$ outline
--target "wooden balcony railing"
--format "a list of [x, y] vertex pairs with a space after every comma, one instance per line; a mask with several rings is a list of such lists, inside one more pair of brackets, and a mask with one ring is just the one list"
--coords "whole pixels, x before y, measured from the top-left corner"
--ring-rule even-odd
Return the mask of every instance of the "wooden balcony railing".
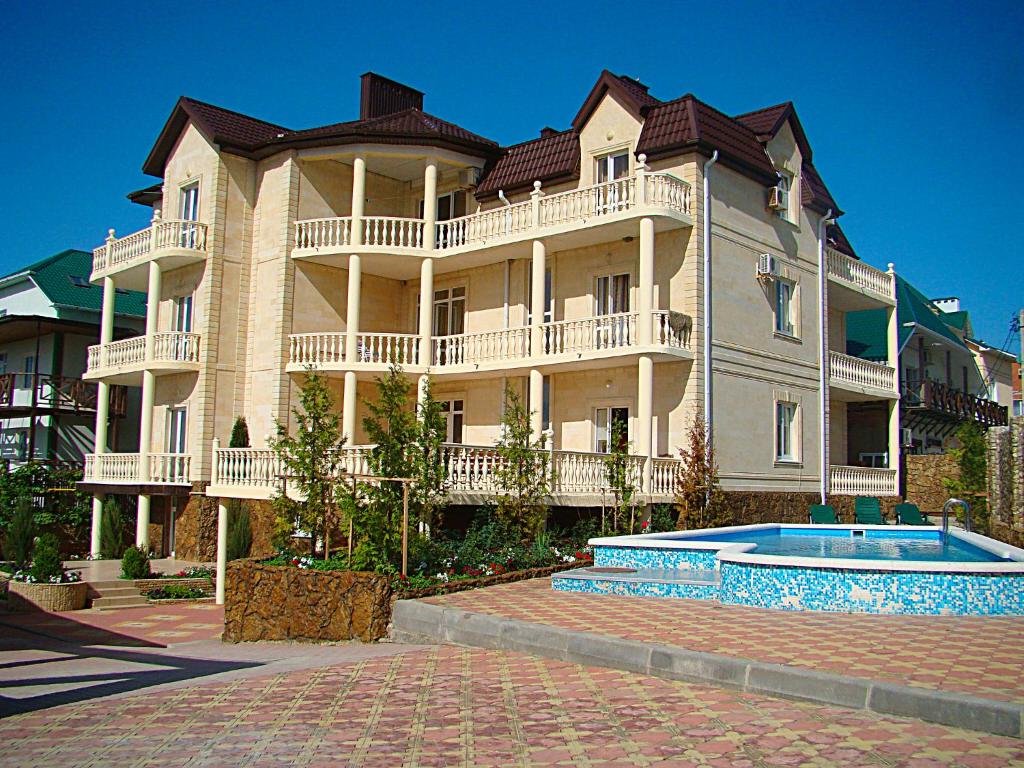
[[[20, 410], [35, 408], [80, 413], [95, 413], [97, 404], [98, 385], [94, 382], [84, 381], [80, 378], [38, 373], [8, 373], [0, 375], [0, 409], [9, 410], [15, 409]], [[115, 385], [109, 389], [109, 414], [120, 418], [125, 415], [127, 390], [125, 386]]]
[[922, 410], [946, 418], [962, 421], [972, 420], [985, 427], [994, 426], [1004, 426], [1008, 424], [1008, 408], [997, 403], [965, 392], [936, 381], [926, 380], [919, 384], [904, 384], [902, 405], [910, 410]]

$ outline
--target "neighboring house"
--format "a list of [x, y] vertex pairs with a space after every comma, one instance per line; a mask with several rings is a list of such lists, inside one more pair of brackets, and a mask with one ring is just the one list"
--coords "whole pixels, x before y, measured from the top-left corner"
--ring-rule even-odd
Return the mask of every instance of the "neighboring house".
[[1012, 372], [1011, 377], [1013, 389], [1012, 394], [1012, 414], [1016, 417], [1024, 416], [1024, 395], [1022, 395], [1022, 383], [1022, 369], [1020, 361], [1014, 361], [1012, 365]]
[[[93, 263], [90, 252], [67, 250], [0, 278], [0, 458], [17, 464], [30, 459], [81, 464], [85, 455], [95, 451], [95, 428], [98, 384], [82, 380], [87, 366], [87, 347], [98, 339], [103, 291], [88, 282]], [[109, 389], [110, 447], [116, 451], [134, 450], [137, 444], [139, 393], [117, 385]], [[114, 333], [119, 337], [135, 334], [144, 328], [145, 296], [137, 292], [117, 291], [113, 311]]]
[[[371, 73], [363, 76], [358, 120], [297, 131], [190, 99], [180, 98], [142, 168], [163, 181], [129, 197], [154, 208], [153, 224], [127, 237], [111, 238], [94, 251], [92, 280], [109, 292], [124, 287], [149, 291], [146, 336], [115, 342], [108, 338], [90, 353], [89, 380], [142, 383], [141, 452], [88, 457], [85, 486], [95, 492], [139, 493], [139, 542], [146, 543], [154, 503], [171, 510], [193, 491], [215, 497], [270, 498], [282, 471], [266, 441], [278, 421], [288, 424], [304, 372], [312, 366], [326, 373], [340, 407], [353, 467], [365, 442], [363, 398], [373, 397], [373, 378], [398, 363], [413, 380], [429, 374], [447, 417], [445, 461], [453, 504], [479, 504], [491, 495], [503, 387], [514, 386], [529, 404], [533, 431], [552, 439], [554, 504], [596, 506], [608, 502], [604, 459], [616, 421], [627, 429], [633, 481], [648, 502], [673, 500], [679, 452], [697, 415], [709, 419], [723, 486], [731, 494], [803, 493], [798, 504], [829, 494], [896, 495], [899, 445], [895, 344], [882, 347], [879, 364], [846, 353], [844, 322], [848, 312], [878, 308], [896, 339], [894, 277], [858, 260], [833, 220], [842, 213], [813, 165], [812, 149], [791, 103], [732, 117], [689, 95], [662, 102], [637, 81], [603, 71], [569, 126], [507, 148], [423, 111], [423, 93]], [[829, 432], [862, 431], [886, 458], [870, 467], [852, 466], [844, 439], [830, 446]], [[250, 450], [225, 448], [233, 419], [244, 414], [255, 444]], [[856, 406], [870, 402], [884, 417], [861, 425]]]
[[[987, 372], [998, 371], [1002, 353], [970, 339], [971, 329], [968, 314], [961, 310], [957, 299], [930, 300], [898, 274], [896, 280], [898, 307], [902, 442], [907, 453], [945, 453], [957, 427], [966, 420], [975, 420], [983, 427], [1006, 424], [1009, 401], [1003, 403], [992, 401]], [[851, 317], [847, 329], [847, 352], [870, 359], [881, 359], [885, 354], [884, 318], [877, 312], [868, 311]], [[866, 458], [874, 454], [870, 436], [850, 433], [851, 452]], [[1008, 363], [1001, 363], [1008, 381], [1010, 371]], [[980, 362], [986, 366], [985, 373], [978, 367]]]

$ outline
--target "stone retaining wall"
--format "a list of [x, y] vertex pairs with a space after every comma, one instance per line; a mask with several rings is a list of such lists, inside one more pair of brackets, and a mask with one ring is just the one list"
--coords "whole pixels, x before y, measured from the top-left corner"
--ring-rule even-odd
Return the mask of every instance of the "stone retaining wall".
[[956, 458], [951, 454], [935, 454], [933, 455], [907, 455], [905, 476], [907, 501], [918, 505], [922, 512], [933, 514], [940, 514], [944, 503], [950, 496], [944, 481], [960, 479], [960, 469]]
[[990, 428], [987, 433], [987, 487], [993, 532], [1004, 531], [1006, 536], [999, 536], [1012, 544], [1024, 539], [1024, 417], [1017, 417], [1010, 420], [1009, 426]]
[[[787, 523], [800, 524], [807, 523], [809, 505], [820, 503], [820, 494], [816, 492], [776, 492], [754, 491], [747, 492], [727, 491], [723, 493], [730, 512], [730, 525], [746, 525], [768, 523]], [[828, 503], [833, 506], [843, 523], [854, 522], [854, 506], [856, 497], [850, 496], [833, 495], [828, 498]], [[900, 497], [881, 497], [880, 501], [883, 514], [888, 522], [895, 523], [894, 506], [902, 500]]]
[[[195, 494], [189, 498], [188, 503], [176, 522], [175, 534], [177, 558], [199, 562], [216, 561], [216, 547], [218, 499]], [[276, 551], [272, 544], [274, 529], [274, 513], [270, 502], [261, 500], [238, 500], [249, 510], [252, 541], [250, 556], [257, 559], [272, 557]]]

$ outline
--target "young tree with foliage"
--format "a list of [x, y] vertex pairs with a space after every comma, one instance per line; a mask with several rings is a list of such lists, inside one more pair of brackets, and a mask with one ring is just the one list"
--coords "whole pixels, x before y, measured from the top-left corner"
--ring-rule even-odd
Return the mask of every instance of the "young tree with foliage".
[[231, 499], [227, 501], [228, 523], [227, 560], [233, 560], [248, 557], [251, 551], [252, 539], [252, 533], [249, 509], [241, 499]]
[[6, 559], [14, 564], [15, 569], [23, 569], [31, 562], [36, 533], [35, 517], [30, 497], [22, 497], [15, 502], [13, 515], [6, 527], [6, 534], [4, 544], [4, 554]]
[[712, 528], [729, 525], [731, 521], [725, 503], [725, 498], [719, 484], [718, 471], [713, 449], [709, 444], [706, 424], [702, 417], [696, 416], [689, 432], [688, 448], [680, 450], [681, 463], [676, 504], [679, 510], [678, 524], [681, 529]]
[[633, 485], [630, 471], [632, 465], [629, 452], [628, 433], [628, 425], [622, 421], [613, 419], [610, 431], [609, 453], [605, 461], [606, 484], [613, 495], [613, 511], [611, 533], [618, 533], [628, 519], [628, 533], [633, 534], [636, 521], [636, 496], [638, 489]]
[[[960, 474], [959, 478], [944, 478], [943, 482], [947, 490], [951, 495], [962, 499], [970, 504], [972, 524], [974, 529], [983, 533], [988, 533], [990, 518], [986, 495], [987, 481], [987, 449], [984, 432], [975, 421], [965, 421], [957, 430], [955, 434], [960, 447], [949, 449], [959, 466]], [[959, 508], [957, 514], [961, 515]]]
[[499, 440], [496, 445], [499, 458], [495, 472], [495, 482], [498, 490], [495, 511], [499, 520], [532, 539], [543, 530], [546, 522], [550, 492], [549, 463], [543, 435], [535, 440], [532, 435], [529, 417], [518, 394], [508, 385], [504, 394], [504, 409]]
[[446, 472], [442, 459], [442, 448], [446, 435], [446, 422], [439, 402], [433, 398], [431, 380], [427, 377], [418, 406], [417, 430], [413, 449], [409, 456], [409, 475], [415, 481], [410, 490], [414, 519], [430, 527], [436, 526], [438, 510], [444, 506], [447, 496], [445, 488]]
[[229, 441], [229, 448], [246, 448], [250, 447], [250, 439], [246, 419], [242, 416], [238, 416], [233, 425]]
[[103, 559], [120, 559], [127, 546], [126, 535], [126, 526], [120, 505], [115, 497], [108, 495], [103, 504], [100, 531], [100, 554]]
[[81, 538], [91, 520], [91, 495], [77, 491], [76, 482], [82, 478], [82, 470], [76, 467], [56, 466], [32, 461], [10, 471], [6, 466], [0, 468], [0, 527], [6, 527], [20, 498], [42, 499], [43, 504], [33, 506], [36, 527], [56, 528], [64, 540], [73, 541]]
[[324, 376], [314, 371], [308, 371], [300, 390], [300, 405], [292, 410], [296, 425], [295, 436], [289, 435], [287, 425], [277, 422], [277, 437], [271, 440], [271, 445], [284, 465], [288, 485], [298, 491], [305, 501], [295, 502], [282, 492], [272, 500], [277, 520], [278, 538], [289, 538], [296, 528], [310, 533], [310, 554], [314, 555], [318, 540], [337, 519], [337, 487], [345, 439], [340, 430], [340, 419], [334, 408], [334, 400]]

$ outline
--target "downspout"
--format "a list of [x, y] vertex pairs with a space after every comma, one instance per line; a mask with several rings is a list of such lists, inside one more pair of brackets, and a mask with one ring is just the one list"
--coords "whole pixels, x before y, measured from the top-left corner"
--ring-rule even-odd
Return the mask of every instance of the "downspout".
[[712, 271], [711, 262], [711, 204], [709, 174], [710, 168], [717, 162], [719, 154], [717, 148], [703, 167], [703, 274], [704, 278], [703, 303], [703, 313], [704, 317], [703, 330], [704, 380], [704, 414], [707, 450], [709, 454], [712, 449], [713, 439], [712, 418], [712, 377], [711, 344], [712, 321], [711, 282]]
[[819, 367], [820, 412], [819, 417], [820, 493], [820, 504], [826, 504], [829, 482], [829, 464], [827, 424], [828, 402], [829, 393], [827, 384], [829, 343], [826, 334], [826, 302], [827, 280], [825, 258], [825, 234], [827, 225], [831, 222], [832, 211], [831, 207], [819, 221], [818, 232], [819, 303], [818, 322], [819, 340], [821, 355]]

